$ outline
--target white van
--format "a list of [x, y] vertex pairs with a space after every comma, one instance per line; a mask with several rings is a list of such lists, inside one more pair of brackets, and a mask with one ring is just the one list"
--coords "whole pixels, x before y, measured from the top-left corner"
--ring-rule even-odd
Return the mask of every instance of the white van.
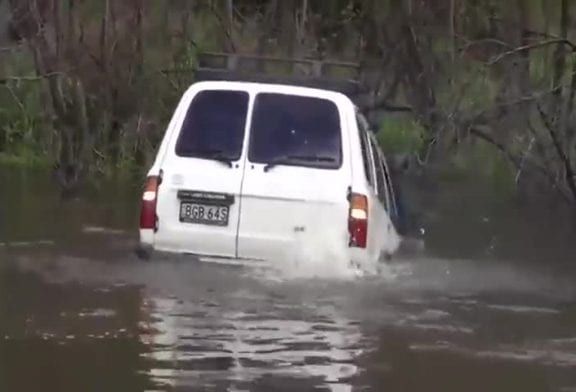
[[140, 222], [140, 243], [146, 254], [156, 251], [194, 255], [212, 260], [275, 262], [314, 243], [317, 253], [330, 255], [336, 248], [346, 252], [350, 262], [360, 264], [377, 261], [397, 251], [400, 239], [392, 219], [396, 207], [386, 160], [365, 119], [346, 95], [328, 90], [280, 84], [231, 81], [202, 81], [194, 84], [185, 92], [170, 122], [154, 162], [149, 171], [143, 195]]

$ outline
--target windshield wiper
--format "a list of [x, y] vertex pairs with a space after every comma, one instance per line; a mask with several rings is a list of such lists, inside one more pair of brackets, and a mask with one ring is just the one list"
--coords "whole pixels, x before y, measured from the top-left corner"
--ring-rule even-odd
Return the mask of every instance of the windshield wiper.
[[336, 160], [335, 158], [326, 156], [308, 156], [292, 155], [287, 157], [290, 160], [308, 161], [311, 162], [335, 162]]
[[267, 163], [264, 168], [265, 173], [276, 165], [294, 163], [294, 161], [317, 162], [334, 162], [337, 160], [333, 157], [321, 156], [308, 156], [290, 155], [288, 156], [284, 156]]
[[226, 164], [229, 168], [233, 168], [232, 159], [226, 156], [222, 150], [216, 149], [183, 149], [181, 152], [185, 154], [190, 154], [195, 157], [209, 159], [217, 161]]

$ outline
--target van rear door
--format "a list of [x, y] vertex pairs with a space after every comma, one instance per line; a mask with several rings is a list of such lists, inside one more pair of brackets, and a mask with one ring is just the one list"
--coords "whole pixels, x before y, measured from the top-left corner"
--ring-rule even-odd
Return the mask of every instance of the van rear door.
[[229, 257], [236, 257], [236, 240], [240, 207], [239, 200], [244, 164], [243, 147], [246, 121], [250, 98], [248, 93], [244, 91], [210, 89], [197, 91], [191, 99], [176, 138], [169, 144], [167, 153], [160, 165], [163, 175], [158, 194], [157, 214], [158, 218], [158, 229], [154, 237], [154, 245], [156, 249], [178, 252], [187, 252], [202, 255]]
[[337, 253], [337, 247], [347, 247], [348, 236], [347, 227], [348, 205], [347, 190], [351, 183], [351, 170], [348, 157], [348, 137], [342, 131], [345, 122], [341, 115], [337, 103], [327, 98], [271, 92], [260, 92], [255, 96], [250, 129], [249, 148], [242, 190], [241, 213], [238, 236], [238, 256], [244, 258], [273, 260], [279, 257], [292, 257], [296, 254], [318, 251], [306, 247], [320, 244], [323, 250], [332, 248]]

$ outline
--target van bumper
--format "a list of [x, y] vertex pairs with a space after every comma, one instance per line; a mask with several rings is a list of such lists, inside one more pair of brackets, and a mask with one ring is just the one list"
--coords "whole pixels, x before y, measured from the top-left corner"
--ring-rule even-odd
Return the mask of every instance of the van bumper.
[[237, 258], [233, 257], [228, 257], [213, 255], [206, 255], [177, 250], [161, 249], [157, 249], [153, 244], [141, 242], [138, 245], [135, 252], [138, 257], [143, 260], [184, 260], [188, 261], [233, 266], [250, 266], [252, 267], [265, 266], [269, 265], [269, 262], [265, 260]]

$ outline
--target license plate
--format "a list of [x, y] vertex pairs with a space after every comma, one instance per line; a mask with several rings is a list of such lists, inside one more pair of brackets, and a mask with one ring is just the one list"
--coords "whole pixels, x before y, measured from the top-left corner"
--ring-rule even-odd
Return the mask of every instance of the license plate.
[[224, 226], [228, 226], [229, 206], [214, 205], [190, 202], [181, 202], [180, 213], [180, 221], [186, 223], [191, 223]]

